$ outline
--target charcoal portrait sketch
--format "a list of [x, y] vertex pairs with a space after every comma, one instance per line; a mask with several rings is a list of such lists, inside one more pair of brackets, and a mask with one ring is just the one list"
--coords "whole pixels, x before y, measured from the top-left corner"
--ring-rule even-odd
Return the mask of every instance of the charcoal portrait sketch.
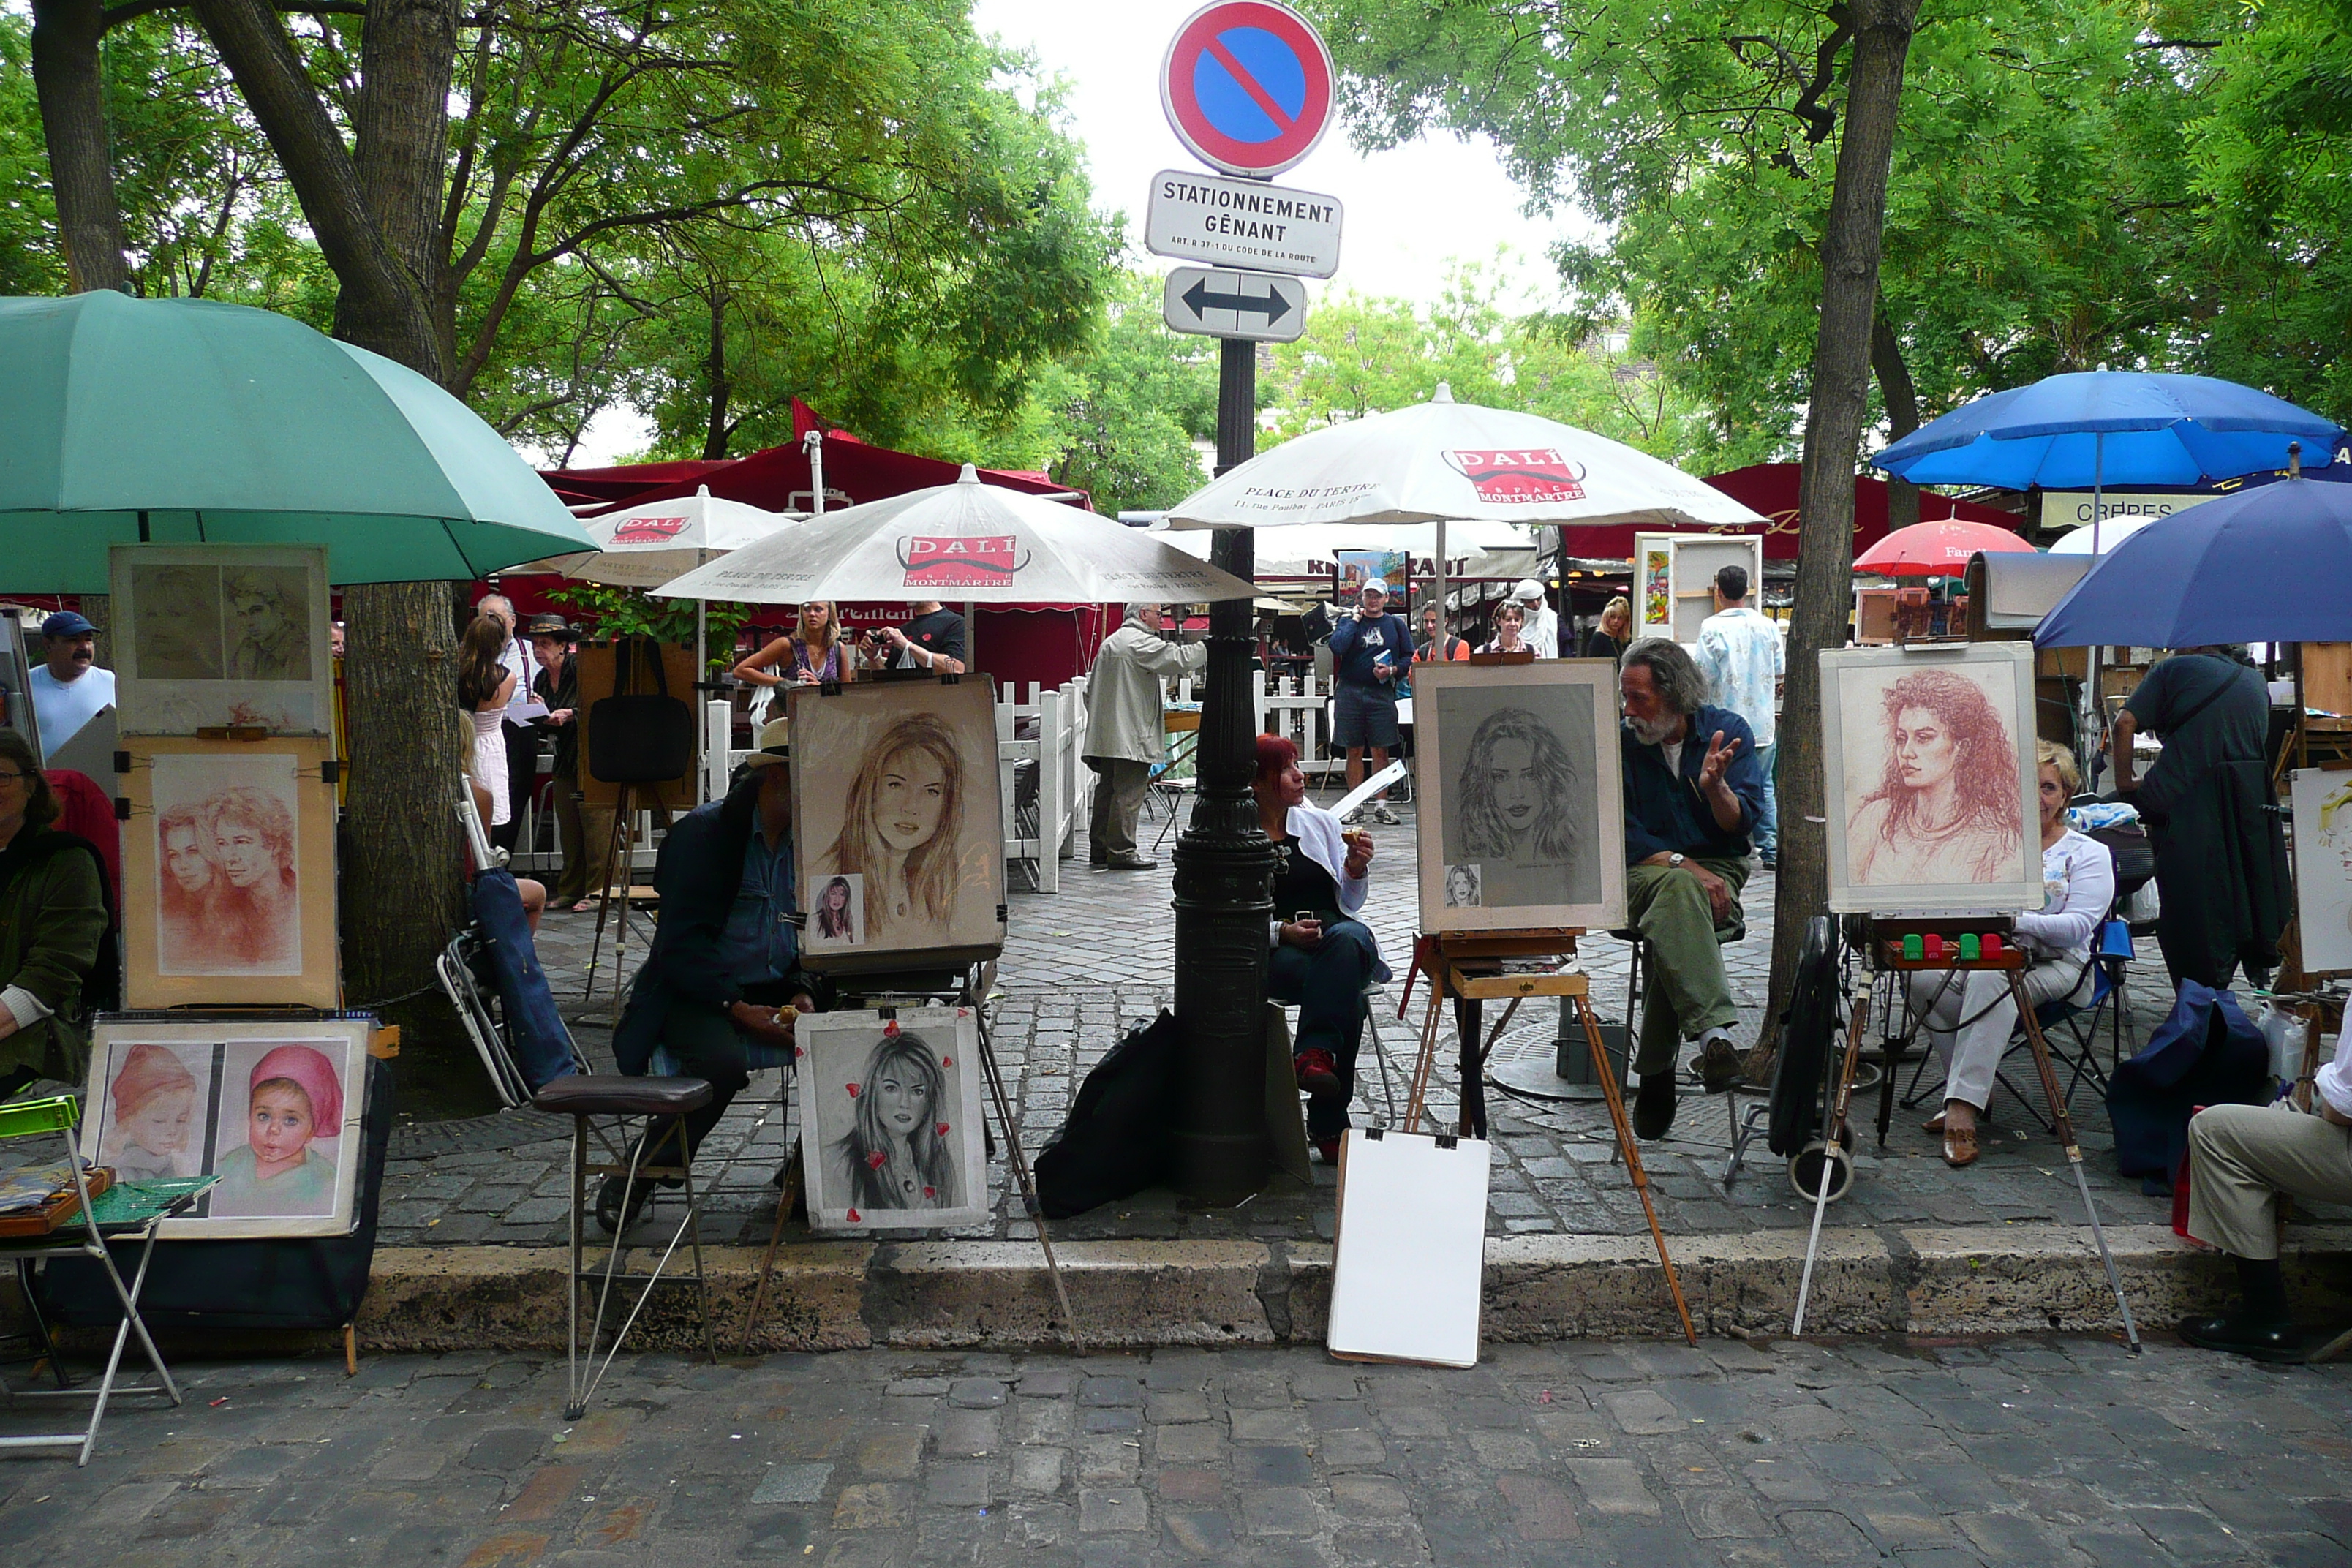
[[132, 635], [115, 645], [118, 699], [125, 734], [181, 735], [213, 727], [256, 727], [278, 734], [331, 733], [331, 676], [325, 550], [316, 546], [116, 546], [111, 553], [116, 616], [125, 618]]
[[[1940, 908], [2011, 909], [2039, 905], [2039, 845], [2027, 843], [2033, 788], [2031, 663], [2005, 644], [1929, 651], [1838, 649], [1822, 655], [1825, 717], [1834, 714], [1837, 734], [1827, 749], [1832, 800], [1840, 809], [1832, 843], [1832, 906], [1895, 912]], [[1843, 907], [1836, 901], [1841, 885], [1861, 903]]]
[[1415, 673], [1421, 896], [1426, 930], [1583, 925], [1613, 900], [1622, 905], [1623, 875], [1613, 674], [1605, 661], [1539, 661], [1533, 665], [1430, 667]]
[[788, 694], [795, 754], [836, 759], [826, 766], [793, 768], [795, 833], [812, 966], [869, 966], [890, 954], [977, 955], [995, 952], [1003, 941], [1003, 853], [992, 697], [986, 679], [968, 677], [951, 686], [929, 680], [858, 683], [831, 695], [805, 688]]
[[922, 1228], [979, 1223], [988, 1213], [984, 1145], [981, 1123], [977, 1018], [969, 1008], [903, 1009], [887, 1021], [872, 1012], [804, 1016], [797, 1027], [803, 1056], [796, 1079], [807, 1159], [810, 1217], [817, 1228], [860, 1230]]

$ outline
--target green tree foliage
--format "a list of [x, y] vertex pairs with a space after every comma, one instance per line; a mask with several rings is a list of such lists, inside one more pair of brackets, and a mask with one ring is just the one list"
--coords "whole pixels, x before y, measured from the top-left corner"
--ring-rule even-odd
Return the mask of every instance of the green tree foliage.
[[1052, 448], [1044, 467], [1064, 482], [1091, 493], [1097, 510], [1109, 516], [1123, 510], [1166, 510], [1208, 478], [1197, 442], [1213, 443], [1218, 394], [1218, 348], [1215, 339], [1171, 333], [1161, 320], [1162, 281], [1159, 276], [1129, 271], [1118, 279], [1105, 321], [1085, 349], [1066, 358], [1039, 385], [1035, 401]]
[[[2344, 0], [2035, 6], [1997, 3], [1925, 8], [1910, 51], [1884, 237], [1881, 313], [1900, 363], [1926, 416], [2050, 373], [2101, 367], [2198, 370], [2265, 386], [2341, 417], [2352, 411], [2342, 358], [2347, 154], [2352, 154], [2352, 29]], [[1608, 225], [1604, 238], [1558, 253], [1576, 315], [1631, 318], [1633, 352], [1710, 412], [1716, 441], [1744, 455], [1792, 455], [1800, 435], [1821, 286], [1819, 255], [1845, 79], [1836, 6], [1723, 0], [1666, 11], [1610, 0], [1559, 5], [1402, 5], [1392, 0], [1321, 0], [1360, 138], [1384, 144], [1434, 128], [1492, 134], [1537, 206], [1576, 205]]]
[[1745, 461], [1717, 442], [1693, 402], [1630, 349], [1622, 323], [1544, 310], [1513, 314], [1504, 302], [1512, 284], [1509, 257], [1492, 264], [1456, 263], [1434, 303], [1422, 308], [1395, 299], [1369, 299], [1345, 291], [1318, 300], [1300, 340], [1273, 349], [1274, 434], [1277, 439], [1429, 398], [1443, 382], [1456, 401], [1527, 411], [1610, 437], [1675, 462], [1704, 469]]

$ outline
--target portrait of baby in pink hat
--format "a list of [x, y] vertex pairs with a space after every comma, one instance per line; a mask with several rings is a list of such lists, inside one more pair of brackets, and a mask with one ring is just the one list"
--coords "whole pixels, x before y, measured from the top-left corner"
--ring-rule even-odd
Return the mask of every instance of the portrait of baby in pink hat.
[[[211, 1194], [211, 1216], [316, 1216], [333, 1213], [337, 1161], [314, 1145], [341, 1138], [343, 1122], [343, 1089], [335, 1067], [325, 1054], [307, 1045], [289, 1044], [270, 1047], [247, 1074], [242, 1141], [222, 1150], [214, 1166], [221, 1179]], [[221, 1144], [229, 1145], [237, 1124], [230, 1106], [223, 1105]]]

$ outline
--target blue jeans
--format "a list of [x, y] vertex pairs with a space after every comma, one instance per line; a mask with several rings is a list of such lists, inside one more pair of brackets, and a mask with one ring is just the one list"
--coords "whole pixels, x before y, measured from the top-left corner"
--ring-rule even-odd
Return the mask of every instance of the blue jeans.
[[1309, 1135], [1318, 1141], [1338, 1136], [1350, 1125], [1347, 1111], [1364, 1020], [1363, 991], [1378, 966], [1378, 948], [1372, 933], [1365, 924], [1349, 919], [1326, 926], [1320, 945], [1313, 949], [1278, 945], [1268, 957], [1268, 995], [1275, 1001], [1297, 1004], [1301, 1008], [1293, 1055], [1318, 1047], [1329, 1052], [1336, 1062], [1340, 1092], [1309, 1097], [1307, 1120]]
[[1752, 837], [1759, 855], [1768, 858], [1777, 858], [1778, 817], [1775, 765], [1777, 758], [1777, 741], [1773, 744], [1759, 746], [1755, 752], [1763, 776], [1762, 807]]

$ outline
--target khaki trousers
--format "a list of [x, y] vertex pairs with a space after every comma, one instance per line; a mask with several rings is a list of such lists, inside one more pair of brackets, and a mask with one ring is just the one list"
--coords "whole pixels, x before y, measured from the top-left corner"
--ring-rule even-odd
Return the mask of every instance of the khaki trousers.
[[[1731, 994], [1711, 907], [1696, 879], [1682, 868], [1637, 864], [1627, 870], [1628, 924], [1640, 931], [1655, 961], [1645, 975], [1646, 990], [1633, 1068], [1641, 1076], [1673, 1070], [1680, 1040], [1696, 1038], [1711, 1027], [1730, 1027], [1738, 1019], [1737, 1005]], [[1732, 911], [1721, 932], [1733, 938], [1744, 933], [1744, 917], [1738, 901], [1750, 867], [1746, 859], [1689, 858], [1725, 880], [1733, 897]]]
[[1150, 779], [1151, 763], [1129, 759], [1087, 758], [1086, 764], [1097, 773], [1089, 826], [1089, 863], [1100, 864], [1112, 858], [1137, 855], [1137, 825]]
[[2190, 1184], [2189, 1231], [2193, 1237], [2237, 1257], [2260, 1260], [2278, 1258], [2276, 1207], [2280, 1193], [2316, 1202], [2352, 1205], [2352, 1129], [2290, 1110], [2232, 1104], [2211, 1106], [2198, 1113], [2189, 1122]]

